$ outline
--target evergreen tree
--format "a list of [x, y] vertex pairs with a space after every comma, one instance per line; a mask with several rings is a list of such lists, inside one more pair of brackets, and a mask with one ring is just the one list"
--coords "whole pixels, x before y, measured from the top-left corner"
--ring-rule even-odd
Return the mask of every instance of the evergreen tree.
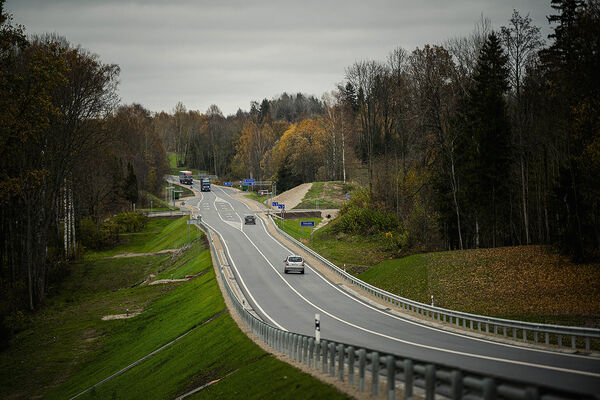
[[127, 176], [125, 181], [124, 188], [125, 197], [128, 201], [132, 203], [136, 203], [138, 199], [138, 189], [137, 178], [134, 172], [133, 166], [128, 161], [127, 170]]
[[551, 36], [556, 40], [542, 55], [547, 81], [547, 93], [551, 100], [551, 108], [545, 117], [550, 121], [551, 133], [560, 145], [565, 156], [560, 162], [560, 176], [554, 191], [554, 205], [557, 221], [557, 245], [563, 252], [572, 256], [575, 261], [582, 261], [598, 257], [600, 246], [600, 130], [600, 59], [600, 2], [596, 0], [552, 0], [552, 7], [559, 13], [549, 17], [549, 21], [558, 24]]
[[509, 169], [511, 152], [510, 145], [510, 127], [505, 96], [508, 86], [507, 58], [503, 51], [498, 36], [492, 31], [482, 48], [473, 76], [473, 85], [469, 93], [466, 119], [469, 140], [465, 142], [463, 150], [467, 158], [467, 179], [471, 184], [472, 190], [469, 190], [470, 203], [474, 205], [475, 242], [494, 247], [500, 245], [510, 243], [509, 182], [510, 178]]

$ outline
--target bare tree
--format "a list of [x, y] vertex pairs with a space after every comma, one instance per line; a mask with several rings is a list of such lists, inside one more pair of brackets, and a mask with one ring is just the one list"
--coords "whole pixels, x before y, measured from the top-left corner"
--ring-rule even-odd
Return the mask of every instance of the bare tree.
[[533, 25], [528, 13], [524, 18], [514, 9], [509, 26], [501, 26], [501, 37], [508, 56], [509, 76], [509, 83], [511, 87], [514, 104], [512, 116], [513, 128], [517, 135], [521, 188], [523, 223], [526, 244], [530, 244], [528, 205], [528, 171], [524, 133], [525, 117], [521, 103], [521, 87], [527, 68], [532, 66], [537, 58], [537, 54], [543, 43], [540, 33], [540, 28]]

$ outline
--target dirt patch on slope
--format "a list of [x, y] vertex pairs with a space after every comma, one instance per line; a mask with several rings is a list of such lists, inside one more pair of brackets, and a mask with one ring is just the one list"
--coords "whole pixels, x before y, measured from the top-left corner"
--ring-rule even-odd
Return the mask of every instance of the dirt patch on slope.
[[300, 204], [303, 199], [308, 191], [312, 187], [312, 183], [304, 183], [280, 194], [274, 197], [274, 201], [277, 201], [279, 203], [285, 204], [286, 209], [290, 210]]
[[121, 258], [140, 257], [153, 256], [158, 255], [176, 253], [181, 251], [182, 249], [178, 248], [180, 249], [170, 249], [162, 250], [157, 252], [145, 253], [124, 253], [115, 255], [110, 258]]

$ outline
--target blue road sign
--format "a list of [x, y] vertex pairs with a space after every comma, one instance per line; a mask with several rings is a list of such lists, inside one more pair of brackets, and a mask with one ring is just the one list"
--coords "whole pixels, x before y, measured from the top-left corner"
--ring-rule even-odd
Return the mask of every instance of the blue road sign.
[[278, 208], [280, 209], [284, 209], [285, 207], [285, 205], [283, 204], [278, 204]]
[[278, 206], [278, 202], [277, 201], [273, 201], [272, 204], [272, 206]]
[[231, 182], [224, 182], [224, 186], [231, 186], [234, 184]]
[[253, 185], [255, 183], [255, 179], [243, 179], [243, 184], [246, 185]]
[[348, 192], [347, 194], [346, 192], [346, 199], [349, 200], [349, 196], [350, 197]]
[[308, 226], [313, 227], [315, 226], [315, 222], [313, 221], [301, 221], [301, 226]]

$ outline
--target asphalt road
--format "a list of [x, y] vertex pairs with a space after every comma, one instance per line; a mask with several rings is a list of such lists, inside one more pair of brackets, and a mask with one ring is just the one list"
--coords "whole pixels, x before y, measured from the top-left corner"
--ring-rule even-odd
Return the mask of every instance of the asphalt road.
[[430, 361], [481, 373], [600, 397], [600, 358], [540, 350], [488, 341], [438, 329], [399, 317], [364, 302], [333, 284], [308, 265], [304, 274], [283, 274], [283, 259], [292, 252], [267, 233], [263, 221], [257, 217], [257, 225], [243, 225], [243, 215], [251, 212], [246, 204], [232, 197], [234, 190], [213, 185], [211, 192], [204, 192], [198, 197], [185, 199], [186, 205], [197, 207], [205, 223], [218, 232], [223, 240], [239, 284], [255, 310], [266, 322], [283, 329], [307, 335], [314, 335], [314, 317], [317, 312], [321, 318], [321, 338], [355, 345], [425, 361]]

